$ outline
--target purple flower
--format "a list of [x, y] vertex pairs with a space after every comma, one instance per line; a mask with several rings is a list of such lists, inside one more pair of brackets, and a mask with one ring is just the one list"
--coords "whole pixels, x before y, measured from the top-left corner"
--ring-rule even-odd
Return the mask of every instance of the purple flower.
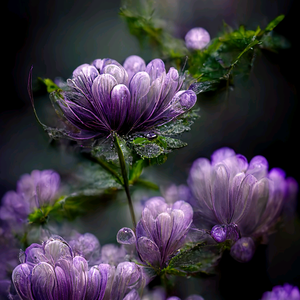
[[[256, 156], [248, 163], [245, 157], [239, 154], [237, 156], [232, 149], [226, 148], [221, 148], [213, 153], [211, 162], [205, 158], [198, 159], [194, 162], [189, 174], [188, 183], [193, 195], [191, 202], [195, 212], [196, 222], [201, 228], [211, 230], [214, 225], [220, 225], [226, 227], [227, 235], [229, 231], [232, 236], [236, 230], [242, 236], [251, 236], [255, 237], [260, 236], [268, 231], [271, 226], [275, 224], [282, 211], [285, 202], [290, 200], [288, 196], [291, 189], [294, 189], [297, 184], [294, 179], [290, 178], [285, 179], [285, 174], [283, 170], [275, 168], [268, 172], [268, 164], [266, 159], [261, 156]], [[216, 230], [216, 237], [219, 236], [219, 230]]]
[[171, 184], [171, 185], [163, 187], [160, 188], [163, 196], [167, 203], [173, 203], [179, 200], [186, 200], [190, 198], [190, 190], [186, 185], [182, 185], [176, 186], [175, 184]]
[[17, 193], [24, 197], [25, 201], [29, 202], [31, 209], [34, 207], [41, 207], [45, 205], [51, 205], [56, 198], [60, 185], [60, 178], [59, 174], [52, 170], [45, 170], [41, 171], [37, 170], [33, 170], [30, 175], [26, 174], [22, 175], [20, 179], [17, 184]]
[[101, 250], [100, 244], [97, 238], [92, 234], [91, 233], [87, 233], [83, 234], [75, 233], [69, 241], [69, 244], [72, 249], [75, 256], [81, 256], [85, 258], [88, 262], [89, 266], [94, 265], [98, 263], [99, 265], [100, 261], [100, 248]]
[[136, 292], [131, 292], [131, 290], [137, 289], [144, 286], [145, 279], [141, 268], [134, 263], [130, 262], [123, 262], [118, 264], [115, 272], [113, 281], [111, 285], [110, 292], [110, 300], [122, 300], [126, 295], [131, 293], [130, 297], [128, 295], [127, 299], [136, 299], [131, 297], [136, 296]]
[[3, 280], [9, 279], [12, 271], [18, 264], [18, 258], [20, 250], [18, 241], [11, 235], [8, 235], [0, 234], [0, 281]]
[[119, 263], [124, 262], [126, 257], [127, 253], [124, 247], [120, 247], [114, 244], [107, 244], [103, 246], [101, 250], [101, 262], [104, 263], [117, 266]]
[[210, 41], [210, 36], [209, 34], [205, 29], [200, 27], [196, 27], [188, 31], [185, 37], [185, 39], [186, 47], [193, 50], [200, 50], [206, 47], [207, 45]]
[[16, 232], [22, 229], [27, 220], [29, 214], [37, 208], [53, 204], [57, 197], [60, 184], [60, 176], [52, 170], [45, 170], [41, 171], [35, 170], [28, 174], [23, 174], [17, 184], [17, 191], [8, 191], [4, 196], [2, 200], [2, 205], [0, 208], [0, 218], [3, 222], [8, 231], [14, 231]]
[[19, 296], [22, 300], [53, 299], [53, 300], [64, 299], [80, 300], [85, 299], [94, 300], [122, 300], [132, 289], [139, 288], [143, 282], [142, 273], [140, 269], [136, 264], [128, 262], [120, 263], [116, 268], [107, 264], [100, 264], [89, 268], [86, 259], [81, 256], [75, 255], [73, 250], [68, 243], [61, 238], [57, 236], [49, 239], [41, 245], [37, 244], [33, 244], [27, 248], [20, 258], [21, 264], [16, 267], [13, 272], [12, 279]]
[[165, 202], [164, 198], [159, 197], [155, 197], [148, 200], [142, 213], [142, 218], [138, 223], [136, 229], [136, 245], [138, 253], [142, 261], [154, 268], [163, 268], [173, 254], [184, 244], [186, 236], [192, 222], [193, 211], [190, 205], [183, 201], [177, 201], [172, 205]]
[[81, 65], [74, 70], [72, 79], [67, 79], [67, 90], [53, 92], [50, 97], [58, 106], [63, 116], [71, 129], [62, 135], [78, 141], [92, 141], [108, 136], [113, 132], [123, 135], [153, 131], [155, 127], [165, 124], [184, 113], [194, 106], [197, 98], [195, 93], [190, 90], [180, 90], [184, 79], [179, 74], [177, 70], [171, 67], [167, 74], [163, 61], [155, 58], [146, 65], [143, 59], [133, 55], [126, 59], [123, 66], [113, 59], [95, 59], [91, 65], [87, 64]]
[[285, 204], [292, 201], [295, 194], [294, 192], [297, 188], [297, 184], [294, 179], [290, 178], [285, 179], [285, 172], [277, 167], [268, 172], [268, 162], [263, 156], [256, 156], [248, 163], [245, 157], [228, 148], [222, 148], [212, 153], [211, 162], [205, 158], [197, 159], [193, 164], [189, 174], [188, 183], [192, 193], [192, 197], [190, 200], [195, 212], [194, 217], [194, 224], [198, 228], [211, 230], [212, 237], [219, 243], [227, 239], [235, 241], [240, 237], [251, 237], [255, 239], [262, 236], [266, 236], [268, 232], [276, 223], [281, 214]]
[[282, 286], [274, 286], [271, 292], [265, 292], [263, 295], [261, 300], [299, 300], [300, 298], [300, 293], [298, 287], [290, 285], [291, 284], [285, 284]]
[[[150, 291], [145, 291], [147, 292], [143, 294], [145, 295], [140, 299], [143, 300], [179, 300], [181, 299], [175, 296], [169, 297], [167, 299], [165, 290], [163, 288], [159, 287], [160, 288], [154, 288], [154, 289]], [[201, 296], [197, 295], [192, 295], [186, 298], [184, 299], [186, 300], [204, 300]]]

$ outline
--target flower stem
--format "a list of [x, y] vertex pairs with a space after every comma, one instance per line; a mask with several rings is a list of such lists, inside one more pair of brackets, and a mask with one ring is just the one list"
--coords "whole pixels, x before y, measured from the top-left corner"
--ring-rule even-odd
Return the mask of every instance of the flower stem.
[[130, 193], [129, 186], [129, 182], [127, 172], [126, 164], [123, 152], [121, 148], [119, 139], [117, 135], [118, 134], [114, 134], [114, 141], [118, 154], [121, 170], [122, 175], [123, 179], [123, 184], [126, 194], [129, 206], [131, 217], [134, 229], [135, 231], [136, 225], [136, 220], [133, 206]]

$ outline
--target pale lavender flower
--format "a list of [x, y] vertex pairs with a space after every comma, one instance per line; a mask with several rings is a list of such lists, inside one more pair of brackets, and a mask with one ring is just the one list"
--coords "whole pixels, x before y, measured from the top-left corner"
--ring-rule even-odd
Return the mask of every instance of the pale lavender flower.
[[196, 27], [188, 31], [185, 37], [185, 39], [186, 47], [193, 50], [200, 50], [206, 47], [207, 45], [210, 41], [210, 36], [209, 34], [205, 29], [200, 27]]
[[190, 205], [183, 201], [177, 201], [172, 205], [165, 202], [164, 198], [160, 197], [155, 197], [150, 199], [145, 203], [145, 207], [142, 213], [142, 218], [138, 223], [136, 229], [136, 245], [138, 253], [142, 261], [154, 268], [163, 268], [170, 258], [178, 249], [184, 245], [186, 236], [192, 222], [193, 211]]
[[94, 264], [99, 264], [101, 259], [100, 260], [101, 255], [100, 250], [101, 252], [101, 247], [97, 237], [90, 233], [80, 234], [78, 233], [74, 233], [71, 238], [68, 242], [73, 251], [74, 255], [78, 255], [84, 257], [88, 262], [89, 266], [96, 265]]
[[96, 59], [90, 64], [82, 64], [73, 71], [73, 77], [67, 81], [67, 89], [52, 93], [50, 97], [53, 102], [57, 104], [62, 116], [71, 129], [67, 131], [58, 131], [64, 136], [74, 140], [92, 142], [103, 137], [107, 137], [114, 132], [120, 135], [125, 135], [136, 133], [150, 133], [157, 127], [169, 122], [186, 112], [193, 107], [197, 99], [196, 94], [190, 90], [180, 90], [184, 79], [172, 66], [167, 73], [163, 61], [155, 58], [146, 65], [143, 59], [135, 55], [127, 58], [123, 65], [112, 59]]
[[265, 292], [262, 297], [261, 300], [299, 300], [300, 298], [300, 294], [299, 289], [297, 286], [293, 286], [289, 284], [285, 284], [282, 286], [274, 286], [271, 292]]
[[285, 174], [283, 170], [276, 168], [268, 171], [268, 162], [263, 156], [256, 156], [248, 163], [245, 157], [228, 148], [222, 148], [212, 153], [211, 162], [205, 158], [198, 159], [193, 163], [188, 180], [188, 184], [192, 192], [192, 197], [190, 201], [194, 209], [194, 224], [196, 228], [211, 230], [212, 237], [218, 242], [222, 242], [227, 239], [235, 241], [240, 237], [251, 237], [255, 239], [259, 237], [266, 237], [268, 233], [278, 220], [286, 203], [293, 202], [293, 198], [297, 189], [297, 184], [295, 180], [291, 178], [285, 179]]
[[14, 191], [9, 191], [5, 193], [2, 199], [2, 204], [0, 208], [0, 219], [2, 223], [3, 228], [8, 235], [12, 231], [16, 232], [22, 229], [25, 223], [30, 212], [31, 212], [30, 203], [27, 201], [20, 195]]
[[[175, 296], [169, 297], [167, 299], [165, 290], [162, 288], [156, 288], [150, 291], [146, 291], [146, 292], [141, 299], [142, 300], [181, 300], [181, 299]], [[184, 299], [187, 300], [204, 300], [203, 297], [202, 297], [198, 295], [192, 295]]]
[[175, 203], [176, 201], [183, 200], [188, 200], [190, 197], [190, 190], [186, 185], [182, 185], [184, 184], [178, 186], [174, 184], [172, 184], [168, 186], [163, 186], [160, 188], [162, 195], [168, 204], [169, 203]]
[[31, 209], [35, 207], [41, 207], [47, 205], [51, 205], [56, 198], [60, 185], [60, 178], [59, 174], [52, 170], [44, 170], [40, 171], [38, 170], [34, 170], [29, 174], [23, 174], [17, 184], [17, 193], [23, 197], [25, 201], [29, 202]]
[[107, 244], [103, 246], [101, 250], [101, 262], [116, 266], [120, 263], [125, 261], [127, 253], [124, 247], [122, 245], [121, 247], [114, 244]]
[[26, 222], [29, 214], [38, 208], [48, 205], [52, 205], [56, 199], [60, 185], [60, 176], [52, 170], [45, 170], [41, 171], [35, 170], [28, 174], [23, 174], [17, 184], [17, 191], [9, 191], [3, 196], [2, 205], [0, 208], [0, 218], [3, 222], [3, 227], [8, 231], [12, 231], [17, 232], [21, 230]]

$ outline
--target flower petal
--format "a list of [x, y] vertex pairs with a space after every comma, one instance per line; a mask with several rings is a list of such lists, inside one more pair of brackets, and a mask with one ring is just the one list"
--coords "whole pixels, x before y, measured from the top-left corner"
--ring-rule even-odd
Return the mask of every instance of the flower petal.
[[55, 300], [54, 298], [53, 291], [57, 283], [56, 278], [53, 267], [49, 264], [47, 263], [41, 262], [33, 268], [32, 272], [31, 281], [31, 285], [33, 297], [34, 300]]
[[244, 179], [242, 181], [239, 187], [237, 196], [236, 198], [236, 202], [233, 216], [231, 221], [239, 225], [239, 221], [245, 216], [246, 218], [247, 216], [248, 209], [251, 203], [252, 191], [254, 185], [257, 181], [257, 180], [254, 176], [250, 175], [246, 175]]
[[138, 292], [135, 290], [131, 290], [125, 297], [125, 298], [122, 299], [124, 300], [140, 300], [140, 298]]
[[32, 295], [31, 288], [31, 280], [30, 274], [31, 276], [32, 268], [28, 264], [24, 263], [19, 265], [13, 270], [12, 277], [12, 281], [18, 294], [22, 300], [32, 300], [34, 299]]
[[267, 176], [268, 172], [268, 163], [266, 159], [262, 156], [256, 156], [250, 161], [248, 169], [246, 173], [247, 174], [251, 174], [258, 180], [262, 178]]
[[87, 262], [83, 257], [79, 256], [75, 256], [73, 260], [72, 285], [73, 290], [72, 295], [72, 299], [75, 300], [83, 300], [86, 292], [87, 282], [87, 278], [88, 266]]
[[164, 212], [164, 213], [159, 214], [157, 218], [156, 219], [156, 223], [157, 231], [158, 235], [157, 240], [154, 240], [157, 244], [159, 247], [163, 257], [171, 235], [173, 226], [173, 221], [171, 217], [168, 213]]
[[239, 224], [239, 228], [241, 232], [242, 236], [249, 236], [253, 234], [256, 228], [262, 220], [262, 216], [264, 213], [268, 202], [269, 196], [269, 192], [270, 182], [268, 178], [263, 178], [257, 182], [253, 186], [252, 191], [252, 195], [246, 215], [241, 220]]
[[124, 297], [127, 291], [135, 287], [137, 284], [140, 278], [141, 274], [141, 272], [139, 268], [135, 263], [129, 262], [123, 262], [119, 264], [118, 265], [115, 274], [114, 280], [110, 297], [115, 300], [123, 300]]
[[151, 83], [156, 79], [160, 77], [164, 72], [165, 74], [165, 66], [164, 62], [160, 59], [155, 59], [151, 61], [150, 61], [147, 66], [145, 72], [147, 72], [148, 73], [150, 77]]
[[130, 93], [126, 85], [122, 84], [117, 84], [119, 85], [114, 86], [111, 92], [111, 100], [109, 109], [108, 114], [110, 120], [111, 128], [117, 130], [119, 130], [122, 126], [129, 112], [130, 102]]
[[159, 267], [161, 264], [161, 254], [157, 245], [151, 240], [146, 237], [140, 237], [137, 242], [137, 249], [141, 259], [149, 265], [155, 267]]
[[44, 250], [45, 252], [45, 256], [49, 259], [49, 263], [51, 262], [52, 265], [56, 265], [54, 264], [60, 259], [65, 258], [63, 259], [68, 259], [72, 258], [72, 251], [70, 247], [64, 240], [59, 238], [60, 237], [56, 237], [54, 238], [50, 238], [45, 244]]
[[123, 64], [123, 66], [127, 72], [128, 74], [128, 83], [129, 83], [134, 75], [138, 72], [145, 71], [146, 67], [145, 61], [140, 57], [135, 55], [133, 55], [128, 57], [127, 57]]
[[211, 162], [212, 166], [216, 165], [216, 164], [221, 162], [227, 158], [232, 157], [236, 155], [234, 150], [230, 148], [226, 147], [223, 147], [213, 152], [213, 154], [211, 156]]
[[195, 160], [190, 170], [189, 176], [187, 181], [190, 188], [194, 196], [197, 200], [197, 204], [204, 203], [208, 208], [212, 210], [213, 208], [212, 200], [211, 195], [211, 178], [212, 168], [209, 160], [205, 158], [201, 158], [196, 160]]
[[119, 66], [112, 64], [108, 65], [106, 65], [103, 69], [103, 74], [109, 74], [113, 76], [116, 80], [118, 84], [126, 84], [128, 81], [128, 75], [126, 71], [122, 66]]
[[229, 222], [230, 218], [229, 195], [228, 196], [229, 182], [229, 173], [225, 165], [219, 164], [214, 167], [212, 175], [212, 200], [215, 214], [218, 219], [220, 224], [226, 224]]

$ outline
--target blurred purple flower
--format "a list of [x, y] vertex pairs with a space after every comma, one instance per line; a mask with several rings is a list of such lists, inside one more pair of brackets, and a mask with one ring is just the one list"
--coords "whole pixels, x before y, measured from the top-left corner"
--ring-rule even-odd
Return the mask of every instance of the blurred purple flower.
[[205, 29], [200, 27], [196, 27], [188, 31], [185, 37], [185, 39], [186, 47], [193, 50], [200, 50], [206, 47], [207, 45], [210, 41], [210, 36], [209, 34]]
[[26, 249], [24, 253], [20, 257], [21, 264], [16, 267], [13, 272], [12, 279], [19, 296], [22, 300], [53, 299], [53, 300], [64, 299], [80, 300], [85, 299], [94, 300], [122, 300], [133, 289], [138, 289], [143, 283], [142, 273], [140, 269], [136, 264], [129, 262], [120, 263], [116, 268], [107, 264], [100, 264], [89, 268], [86, 259], [81, 256], [75, 255], [73, 250], [68, 243], [61, 238], [57, 236], [51, 238], [41, 245], [37, 244], [33, 244]]
[[59, 174], [52, 170], [45, 170], [41, 171], [37, 170], [33, 170], [30, 175], [26, 174], [22, 175], [20, 179], [17, 184], [17, 193], [23, 197], [25, 201], [29, 203], [31, 210], [35, 207], [41, 207], [47, 205], [52, 205], [54, 200], [55, 200], [60, 186], [60, 178]]
[[168, 186], [164, 186], [160, 187], [161, 192], [163, 196], [167, 203], [175, 203], [176, 201], [183, 200], [185, 201], [189, 199], [190, 197], [190, 189], [185, 185], [181, 185], [177, 186], [174, 184], [172, 184]]
[[19, 264], [18, 260], [20, 249], [18, 241], [11, 235], [5, 235], [4, 232], [0, 233], [0, 281], [6, 280], [10, 279], [12, 271]]
[[285, 284], [282, 286], [274, 286], [271, 292], [265, 292], [263, 295], [261, 300], [299, 300], [300, 298], [300, 293], [298, 287], [290, 285], [291, 284]]
[[[142, 300], [179, 300], [181, 299], [175, 296], [169, 297], [167, 299], [165, 290], [161, 287], [157, 287], [159, 288], [154, 288], [154, 289], [150, 291], [146, 291], [141, 299]], [[197, 295], [192, 295], [186, 298], [184, 299], [186, 300], [204, 300], [201, 296]], [[137, 299], [139, 300], [139, 298]]]
[[85, 258], [88, 262], [89, 266], [95, 265], [100, 263], [100, 258], [101, 254], [100, 251], [101, 247], [97, 237], [90, 233], [81, 234], [77, 233], [74, 233], [68, 243], [72, 249], [75, 256], [81, 256]]
[[138, 253], [142, 261], [155, 268], [163, 268], [170, 258], [178, 249], [184, 245], [186, 236], [192, 222], [193, 212], [192, 207], [187, 203], [183, 201], [177, 201], [172, 205], [165, 202], [164, 198], [160, 197], [155, 197], [150, 199], [145, 203], [145, 207], [142, 213], [142, 218], [138, 223], [136, 229], [136, 245]]
[[230, 255], [236, 260], [240, 262], [247, 262], [251, 260], [254, 254], [255, 250], [255, 244], [252, 238], [250, 237], [243, 237], [239, 239], [238, 239], [231, 248], [230, 251]]
[[282, 212], [284, 205], [294, 201], [295, 196], [297, 189], [297, 182], [292, 178], [285, 179], [285, 174], [283, 170], [275, 168], [268, 172], [268, 162], [263, 156], [257, 156], [252, 159], [249, 164], [244, 156], [235, 153], [232, 149], [226, 148], [221, 148], [213, 153], [211, 162], [205, 158], [197, 159], [193, 164], [189, 174], [188, 183], [192, 193], [190, 201], [194, 209], [194, 224], [196, 228], [211, 230], [211, 234], [218, 243], [228, 239], [235, 241], [240, 237], [251, 237], [255, 239], [259, 237], [265, 237], [278, 220]]
[[124, 247], [120, 247], [114, 244], [107, 244], [103, 246], [101, 250], [101, 262], [116, 266], [120, 263], [125, 261], [127, 253]]
[[95, 59], [91, 65], [87, 64], [81, 65], [74, 70], [72, 79], [68, 79], [66, 90], [53, 92], [50, 96], [51, 100], [57, 104], [62, 116], [71, 129], [62, 135], [78, 141], [92, 141], [108, 136], [113, 132], [123, 135], [153, 131], [154, 128], [169, 122], [186, 112], [193, 107], [197, 99], [196, 94], [190, 90], [180, 90], [184, 79], [172, 66], [167, 74], [163, 60], [155, 59], [149, 62], [147, 66], [141, 57], [133, 55], [126, 59], [123, 66], [113, 59]]
[[29, 214], [34, 211], [34, 209], [47, 205], [52, 205], [54, 200], [56, 200], [57, 195], [60, 185], [60, 176], [52, 170], [45, 170], [41, 171], [35, 170], [28, 174], [23, 174], [17, 184], [17, 191], [9, 191], [3, 196], [2, 205], [0, 208], [0, 218], [3, 222], [3, 226], [6, 230], [19, 231], [27, 220]]

